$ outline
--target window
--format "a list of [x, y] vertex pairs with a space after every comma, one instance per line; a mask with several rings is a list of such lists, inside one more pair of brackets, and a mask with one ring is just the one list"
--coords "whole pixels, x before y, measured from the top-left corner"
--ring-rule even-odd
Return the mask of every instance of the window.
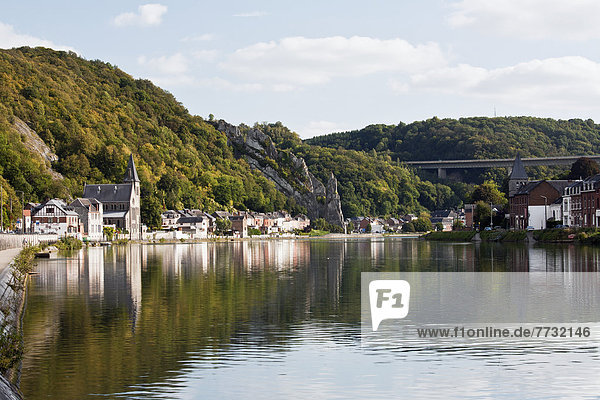
[[47, 207], [46, 210], [47, 213], [52, 214], [54, 213], [54, 208], [52, 207]]

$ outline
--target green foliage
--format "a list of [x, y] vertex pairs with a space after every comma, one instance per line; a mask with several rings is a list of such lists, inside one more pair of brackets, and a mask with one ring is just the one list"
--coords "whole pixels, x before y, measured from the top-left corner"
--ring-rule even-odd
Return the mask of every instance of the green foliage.
[[318, 218], [313, 220], [312, 219], [310, 226], [311, 230], [322, 231], [330, 232], [341, 233], [343, 232], [343, 228], [329, 223], [323, 218]]
[[8, 326], [8, 324], [5, 320], [0, 326], [0, 373], [4, 374], [19, 362], [22, 360], [24, 348], [22, 335], [13, 328]]
[[477, 201], [475, 204], [475, 210], [474, 221], [482, 226], [481, 227], [490, 225], [490, 217], [491, 209], [488, 202], [481, 201]]
[[600, 126], [589, 119], [554, 120], [547, 118], [523, 117], [500, 117], [494, 118], [478, 117], [454, 119], [440, 119], [435, 117], [424, 121], [418, 121], [407, 125], [403, 123], [396, 125], [371, 125], [360, 130], [332, 134], [313, 138], [305, 141], [310, 144], [335, 148], [341, 147], [347, 149], [367, 151], [376, 150], [377, 154], [389, 155], [395, 160], [440, 160], [491, 158], [513, 158], [518, 151], [524, 157], [540, 157], [544, 156], [582, 154], [595, 154], [600, 144]]
[[262, 233], [259, 229], [255, 228], [248, 228], [248, 235], [253, 236], [261, 235]]
[[[108, 63], [84, 60], [74, 54], [50, 49], [24, 48], [0, 51], [0, 159], [0, 173], [14, 189], [25, 191], [25, 201], [38, 201], [52, 197], [80, 196], [85, 183], [121, 182], [129, 154], [134, 153], [142, 188], [142, 221], [152, 228], [158, 227], [161, 208], [200, 208], [212, 210], [231, 206], [265, 212], [283, 208], [287, 200], [266, 178], [251, 169], [245, 161], [236, 159], [224, 135], [200, 117], [191, 115], [172, 95], [146, 80], [137, 80]], [[60, 158], [52, 167], [64, 176], [63, 180], [53, 178], [44, 161], [27, 149], [14, 125], [18, 119], [26, 122]], [[287, 142], [282, 124], [273, 124], [269, 131], [274, 134], [281, 130], [282, 145]]]
[[444, 241], [453, 241], [460, 242], [471, 241], [475, 235], [475, 231], [469, 231], [445, 232], [438, 231], [434, 232], [431, 232], [424, 236], [427, 240]]
[[103, 226], [103, 233], [106, 239], [106, 240], [111, 241], [113, 240], [113, 237], [115, 233], [115, 231], [114, 227], [109, 226], [105, 226], [104, 228]]
[[568, 175], [567, 174], [567, 179], [575, 180], [578, 179], [583, 179], [600, 173], [600, 166], [594, 160], [584, 157], [582, 157], [572, 164], [571, 169]]
[[409, 233], [410, 232], [416, 232], [415, 226], [414, 226], [413, 222], [406, 222], [402, 227], [402, 231], [405, 232]]
[[476, 186], [475, 187], [471, 195], [471, 202], [476, 203], [480, 201], [487, 203], [497, 204], [504, 205], [508, 202], [505, 195], [500, 190], [498, 186], [495, 182], [488, 180], [481, 184]]
[[424, 232], [431, 231], [433, 228], [430, 218], [426, 216], [420, 216], [418, 219], [413, 222], [415, 230], [418, 232]]
[[304, 159], [310, 171], [323, 182], [327, 182], [333, 172], [338, 181], [338, 190], [342, 203], [342, 210], [345, 217], [363, 216], [370, 215], [399, 216], [408, 213], [415, 213], [425, 209], [452, 208], [457, 206], [462, 201], [454, 193], [451, 188], [445, 185], [423, 181], [412, 171], [393, 162], [389, 158], [369, 155], [364, 152], [339, 149], [332, 149], [304, 144], [293, 148], [293, 152]]
[[223, 235], [227, 233], [231, 230], [232, 226], [232, 222], [229, 219], [225, 218], [217, 218], [215, 221], [215, 228], [216, 226], [215, 233], [218, 235]]
[[350, 221], [347, 225], [347, 232], [350, 233], [354, 231], [355, 230], [355, 226], [354, 226], [353, 222]]
[[82, 248], [83, 246], [83, 242], [75, 237], [71, 237], [65, 236], [66, 237], [61, 237], [56, 244], [56, 247], [62, 250], [77, 250]]
[[444, 227], [443, 228], [443, 224], [441, 222], [437, 222], [435, 225], [435, 230], [439, 232], [442, 232]]
[[[494, 118], [478, 117], [453, 119], [433, 118], [408, 124], [400, 123], [396, 125], [371, 125], [359, 130], [316, 137], [305, 141], [308, 144], [336, 149], [343, 149], [367, 152], [399, 162], [407, 161], [497, 158], [513, 158], [519, 151], [522, 157], [564, 156], [578, 154], [596, 154], [600, 144], [600, 126], [590, 119], [555, 120], [547, 118], [523, 117], [500, 117]], [[506, 170], [497, 168], [481, 172], [476, 170], [460, 172], [466, 181], [480, 183], [488, 178], [500, 183], [506, 176]], [[560, 171], [560, 167], [528, 167], [529, 176], [542, 179], [555, 176]], [[464, 201], [467, 197], [458, 195]]]

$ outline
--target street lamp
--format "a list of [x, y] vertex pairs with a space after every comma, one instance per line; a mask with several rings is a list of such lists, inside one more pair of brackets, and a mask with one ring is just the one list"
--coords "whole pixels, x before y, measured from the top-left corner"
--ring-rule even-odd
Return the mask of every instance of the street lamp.
[[540, 195], [540, 197], [544, 199], [544, 205], [545, 217], [544, 221], [543, 228], [546, 229], [547, 219], [547, 205], [548, 199], [546, 196]]

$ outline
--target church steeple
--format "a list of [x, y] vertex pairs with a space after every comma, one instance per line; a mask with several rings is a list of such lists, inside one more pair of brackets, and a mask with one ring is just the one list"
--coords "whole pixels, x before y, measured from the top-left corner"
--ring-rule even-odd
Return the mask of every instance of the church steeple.
[[509, 179], [512, 180], [528, 180], [528, 176], [526, 172], [519, 153], [517, 153]]
[[529, 179], [521, 159], [519, 153], [517, 153], [508, 182], [509, 190], [509, 197], [513, 197], [519, 190], [521, 186], [527, 183]]
[[136, 182], [140, 182], [136, 169], [134, 161], [133, 156], [131, 153], [129, 158], [128, 165], [124, 178], [123, 182], [125, 183]]

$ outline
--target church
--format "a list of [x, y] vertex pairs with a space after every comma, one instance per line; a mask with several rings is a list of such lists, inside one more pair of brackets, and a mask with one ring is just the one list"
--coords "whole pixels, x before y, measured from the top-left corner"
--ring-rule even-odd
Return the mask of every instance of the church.
[[122, 184], [99, 184], [85, 185], [83, 196], [85, 198], [95, 199], [102, 203], [103, 213], [103, 225], [113, 225], [123, 233], [127, 233], [130, 240], [140, 240], [142, 235], [140, 209], [140, 182], [134, 162], [133, 155], [130, 155], [126, 172]]

